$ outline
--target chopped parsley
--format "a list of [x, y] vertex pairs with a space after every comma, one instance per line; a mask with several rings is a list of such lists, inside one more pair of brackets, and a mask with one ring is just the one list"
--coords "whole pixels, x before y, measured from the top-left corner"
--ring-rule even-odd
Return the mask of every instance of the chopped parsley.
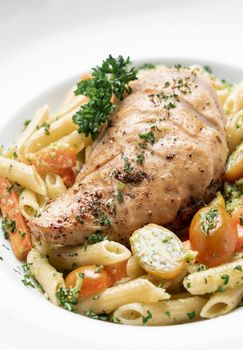
[[237, 270], [242, 272], [242, 267], [240, 265], [236, 265], [238, 266], [235, 266], [233, 270]]
[[170, 101], [169, 103], [165, 105], [165, 108], [168, 110], [173, 109], [177, 106], [172, 102]]
[[26, 232], [19, 230], [18, 229], [18, 233], [23, 239], [25, 237], [26, 233]]
[[139, 153], [136, 157], [136, 162], [138, 165], [142, 165], [144, 162], [144, 155], [142, 152], [140, 155]]
[[68, 288], [64, 287], [60, 287], [56, 292], [56, 296], [61, 306], [63, 306], [66, 310], [70, 311], [74, 311], [74, 307], [78, 302], [80, 290], [82, 286], [84, 278], [84, 274], [80, 273], [77, 277], [77, 279], [74, 287], [70, 287]]
[[79, 214], [78, 216], [77, 214], [76, 219], [79, 223], [84, 224], [84, 222]]
[[180, 70], [182, 67], [182, 65], [178, 63], [179, 64], [175, 64], [174, 67], [175, 68], [178, 70]]
[[146, 326], [149, 320], [152, 319], [152, 313], [148, 310], [147, 309], [147, 314], [144, 316], [142, 318], [143, 325]]
[[91, 309], [90, 309], [86, 312], [86, 316], [93, 319], [98, 320], [111, 322], [116, 323], [120, 323], [120, 320], [112, 315], [104, 312], [98, 314], [96, 313]]
[[96, 231], [96, 232], [89, 236], [87, 239], [88, 244], [94, 244], [98, 243], [107, 239], [107, 236], [101, 232], [100, 231]]
[[206, 72], [210, 74], [212, 74], [213, 73], [211, 67], [207, 65], [206, 65], [203, 67]]
[[44, 131], [45, 135], [50, 135], [49, 128], [50, 128], [50, 124], [49, 124], [45, 122], [40, 126], [40, 128], [44, 128]]
[[27, 119], [24, 121], [23, 128], [25, 130], [27, 126], [28, 126], [31, 121], [30, 119]]
[[139, 70], [144, 69], [152, 69], [156, 68], [156, 65], [149, 63], [145, 63], [138, 68]]
[[112, 222], [109, 218], [104, 212], [100, 211], [99, 214], [98, 223], [103, 226], [111, 225], [112, 223]]
[[190, 320], [194, 319], [196, 316], [196, 312], [194, 311], [190, 312], [188, 312], [187, 315]]
[[207, 234], [217, 226], [218, 222], [219, 212], [217, 208], [211, 208], [206, 212], [204, 212], [200, 214], [200, 225], [202, 230]]
[[107, 59], [102, 62], [102, 65], [92, 69], [92, 80], [83, 80], [78, 83], [75, 93], [77, 95], [84, 95], [89, 97], [90, 99], [88, 103], [81, 106], [78, 112], [73, 117], [73, 122], [79, 126], [78, 132], [85, 134], [85, 136], [91, 135], [93, 140], [97, 138], [101, 125], [107, 122], [111, 113], [115, 110], [115, 105], [110, 101], [113, 94], [118, 100], [122, 100], [124, 93], [131, 93], [131, 89], [129, 85], [129, 82], [137, 79], [137, 69], [131, 66], [130, 58], [125, 59], [121, 56], [115, 58], [110, 55]]
[[145, 142], [152, 144], [156, 143], [155, 142], [155, 137], [153, 132], [151, 130], [150, 132], [140, 133], [139, 136], [141, 139], [145, 140]]
[[171, 317], [171, 315], [169, 311], [165, 311], [165, 313], [170, 319]]
[[199, 271], [203, 271], [207, 269], [207, 267], [203, 264], [199, 264], [197, 268], [198, 273]]
[[118, 190], [117, 195], [117, 200], [119, 204], [122, 204], [123, 202], [123, 193], [122, 192]]
[[4, 233], [4, 236], [7, 240], [9, 236], [9, 233], [14, 233], [16, 230], [16, 222], [13, 220], [8, 221], [8, 214], [5, 214], [2, 220], [2, 229]]
[[217, 290], [219, 292], [224, 292], [225, 291], [225, 287], [221, 286], [219, 286]]
[[230, 278], [228, 274], [225, 274], [221, 276], [221, 278], [224, 282], [224, 285], [227, 285], [229, 281], [229, 277]]
[[165, 82], [164, 87], [164, 88], [168, 88], [170, 86], [170, 82], [169, 81]]
[[124, 172], [129, 174], [131, 173], [133, 169], [130, 162], [129, 163], [129, 159], [126, 157], [124, 157]]
[[0, 255], [0, 260], [3, 261], [2, 255], [1, 257]]
[[242, 202], [243, 190], [243, 179], [241, 179], [233, 183], [226, 182], [224, 185], [224, 196], [226, 200], [226, 210], [231, 213], [232, 212], [237, 208], [242, 205], [241, 200]]

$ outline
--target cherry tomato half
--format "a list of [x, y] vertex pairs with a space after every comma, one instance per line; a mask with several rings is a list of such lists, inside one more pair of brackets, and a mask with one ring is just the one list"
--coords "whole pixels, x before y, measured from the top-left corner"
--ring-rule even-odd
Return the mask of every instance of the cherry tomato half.
[[216, 266], [229, 260], [230, 257], [235, 250], [237, 239], [237, 234], [236, 230], [231, 223], [231, 217], [226, 211], [226, 210], [219, 206], [213, 207], [209, 206], [201, 209], [196, 213], [190, 225], [189, 236], [192, 249], [198, 251], [197, 260], [201, 263], [211, 266]]
[[235, 250], [238, 251], [243, 251], [243, 206], [241, 206], [235, 210], [232, 214], [232, 225], [237, 231], [237, 242]]
[[90, 265], [86, 266], [83, 266], [76, 269], [69, 273], [65, 279], [65, 283], [66, 287], [75, 287], [77, 277], [80, 273], [84, 274], [84, 278], [82, 286], [80, 292], [80, 296], [86, 296], [93, 295], [100, 292], [104, 290], [112, 285], [112, 280], [109, 274], [101, 267], [94, 265]]

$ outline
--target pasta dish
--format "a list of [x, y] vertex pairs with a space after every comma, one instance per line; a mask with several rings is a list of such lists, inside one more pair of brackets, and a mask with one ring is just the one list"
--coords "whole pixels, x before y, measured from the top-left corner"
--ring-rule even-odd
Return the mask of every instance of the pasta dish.
[[25, 121], [23, 131], [8, 149], [2, 149], [0, 157], [0, 205], [2, 217], [2, 232], [10, 242], [14, 255], [23, 263], [24, 284], [34, 287], [55, 305], [94, 319], [129, 325], [146, 326], [170, 325], [212, 318], [228, 313], [240, 305], [243, 297], [243, 83], [234, 85], [214, 75], [210, 68], [196, 65], [185, 67], [179, 64], [171, 67], [149, 63], [137, 68], [121, 56], [115, 58], [110, 55], [101, 65], [82, 75], [76, 86], [71, 88], [56, 114], [50, 113], [48, 105], [41, 106], [30, 119]]

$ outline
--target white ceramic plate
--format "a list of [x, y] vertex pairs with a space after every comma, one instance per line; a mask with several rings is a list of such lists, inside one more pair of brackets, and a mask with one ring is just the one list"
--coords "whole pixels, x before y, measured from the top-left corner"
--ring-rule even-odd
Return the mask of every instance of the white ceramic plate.
[[[202, 321], [195, 323], [165, 327], [132, 327], [113, 324], [94, 320], [68, 312], [53, 305], [35, 290], [25, 287], [21, 282], [21, 276], [18, 272], [17, 267], [20, 263], [14, 258], [8, 242], [0, 235], [0, 254], [4, 260], [0, 262], [0, 320], [1, 324], [0, 341], [1, 349], [34, 349], [53, 348], [63, 349], [71, 346], [73, 348], [80, 347], [90, 349], [156, 349], [172, 350], [185, 348], [189, 350], [195, 349], [200, 350], [213, 344], [223, 349], [233, 341], [240, 347], [243, 343], [241, 335], [241, 326], [243, 322], [243, 312], [240, 308], [228, 315], [212, 320]], [[45, 103], [49, 103], [51, 107], [56, 108], [68, 90], [78, 80], [78, 75], [55, 86], [32, 100], [15, 114], [0, 131], [1, 143], [6, 144], [15, 137], [21, 129], [26, 116], [32, 114], [35, 108]], [[168, 59], [159, 58], [144, 60], [148, 62], [171, 64], [180, 63], [184, 65], [195, 64], [210, 65], [215, 73], [219, 76], [235, 83], [243, 78], [243, 70], [236, 67], [191, 59], [172, 58]], [[136, 62], [139, 66], [142, 62]]]

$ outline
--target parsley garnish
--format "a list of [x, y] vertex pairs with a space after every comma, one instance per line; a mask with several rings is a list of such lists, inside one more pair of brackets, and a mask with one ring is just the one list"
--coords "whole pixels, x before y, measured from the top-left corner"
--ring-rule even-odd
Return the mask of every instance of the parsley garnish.
[[142, 319], [143, 325], [146, 326], [149, 320], [152, 319], [152, 314], [148, 309], [147, 312], [146, 316], [143, 316]]
[[196, 316], [196, 312], [194, 311], [187, 313], [188, 318], [191, 320], [195, 318]]
[[182, 66], [182, 65], [178, 63], [179, 64], [175, 64], [174, 67], [178, 70], [183, 67]]
[[210, 74], [212, 74], [212, 70], [210, 66], [206, 65], [203, 67], [206, 72]]
[[120, 323], [120, 320], [112, 315], [109, 314], [104, 312], [102, 313], [97, 314], [91, 309], [90, 309], [86, 312], [86, 316], [96, 320], [106, 321], [116, 323]]
[[227, 285], [229, 281], [229, 277], [230, 278], [228, 274], [225, 274], [221, 276], [221, 280], [222, 278], [224, 282], [224, 285]]
[[40, 128], [44, 128], [44, 131], [45, 135], [50, 135], [49, 128], [50, 128], [50, 124], [49, 124], [45, 122], [46, 123], [43, 123], [40, 127]]
[[165, 108], [168, 110], [173, 109], [177, 106], [175, 104], [170, 101], [166, 106], [165, 104]]
[[126, 157], [124, 157], [124, 172], [129, 174], [130, 173], [131, 173], [133, 169], [130, 162], [129, 163], [129, 159]]
[[74, 311], [74, 307], [78, 302], [80, 290], [82, 286], [84, 278], [84, 274], [80, 273], [77, 277], [76, 284], [75, 282], [75, 287], [71, 287], [67, 288], [65, 287], [61, 287], [57, 290], [56, 295], [56, 296], [59, 301], [61, 306], [63, 306], [66, 310], [70, 311]]
[[137, 69], [141, 70], [139, 69], [154, 69], [156, 66], [154, 64], [148, 63], [146, 63], [142, 65]]
[[121, 191], [118, 191], [117, 194], [117, 200], [119, 204], [122, 204], [123, 202], [123, 195]]
[[236, 265], [238, 266], [235, 266], [233, 270], [238, 270], [242, 272], [242, 267], [240, 265]]
[[87, 239], [88, 244], [93, 244], [98, 243], [107, 239], [107, 236], [105, 235], [101, 232], [100, 231], [96, 231], [94, 234], [90, 235]]
[[25, 120], [23, 125], [24, 129], [23, 127], [24, 131], [25, 129], [29, 124], [31, 121], [32, 120]]
[[221, 286], [219, 286], [217, 290], [219, 292], [224, 292], [225, 291], [225, 287]]
[[115, 105], [110, 102], [113, 93], [118, 100], [122, 100], [124, 93], [131, 93], [131, 89], [128, 85], [130, 81], [136, 80], [137, 69], [131, 66], [130, 58], [124, 59], [121, 55], [114, 59], [110, 54], [107, 59], [103, 61], [102, 65], [92, 69], [92, 80], [83, 80], [78, 83], [75, 93], [77, 95], [83, 94], [89, 97], [90, 99], [88, 103], [80, 107], [79, 111], [73, 116], [73, 122], [79, 126], [78, 133], [84, 133], [86, 137], [90, 134], [93, 139], [97, 138], [101, 125], [108, 121], [110, 114], [115, 110]]
[[142, 152], [140, 155], [139, 153], [136, 157], [136, 162], [138, 165], [142, 165], [144, 162], [144, 155]]
[[18, 229], [18, 233], [23, 239], [25, 237], [26, 233], [26, 232], [19, 230]]
[[204, 212], [200, 214], [200, 219], [201, 217], [200, 223], [201, 229], [207, 234], [208, 234], [210, 230], [214, 229], [217, 225], [218, 220], [219, 212], [217, 208], [210, 208], [206, 213]]
[[149, 143], [154, 144], [155, 140], [154, 134], [151, 130], [150, 132], [140, 133], [139, 136], [140, 138], [145, 140], [145, 141]]
[[13, 220], [8, 221], [8, 214], [4, 215], [4, 216], [2, 220], [2, 229], [4, 233], [4, 237], [7, 239], [8, 239], [9, 233], [14, 233], [16, 230], [16, 222]]

